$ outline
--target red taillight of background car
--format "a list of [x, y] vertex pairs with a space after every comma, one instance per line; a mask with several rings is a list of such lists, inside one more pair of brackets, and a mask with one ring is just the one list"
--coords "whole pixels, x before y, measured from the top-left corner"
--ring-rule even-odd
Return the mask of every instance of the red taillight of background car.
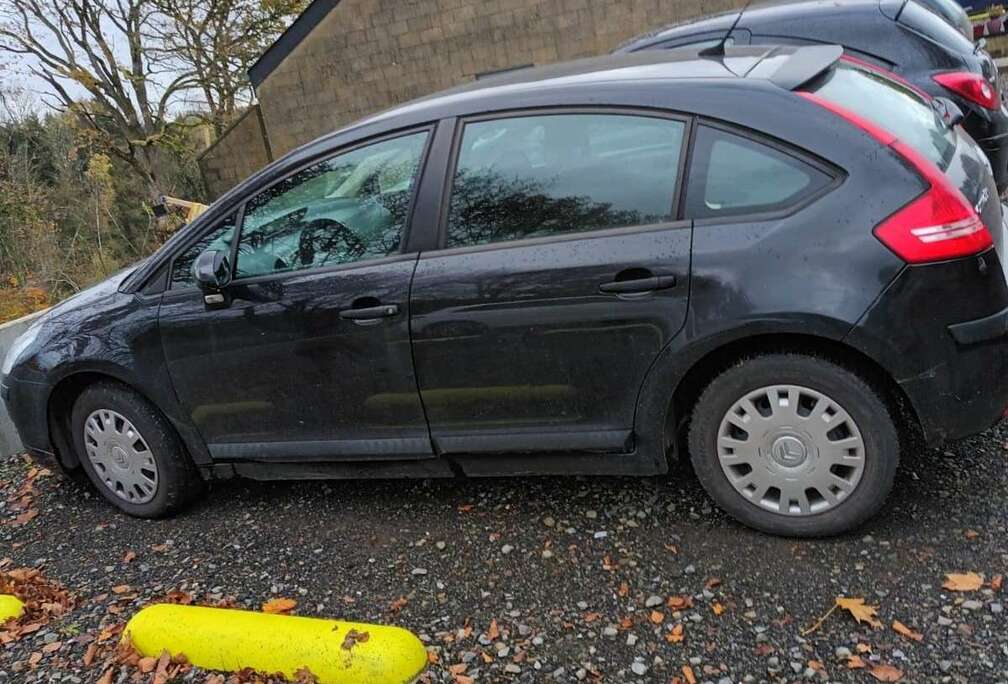
[[934, 75], [932, 79], [947, 89], [968, 100], [988, 109], [996, 110], [999, 106], [997, 95], [994, 89], [983, 76], [970, 72], [948, 72]]
[[991, 234], [966, 198], [931, 161], [884, 129], [848, 110], [812, 93], [798, 92], [799, 95], [824, 107], [861, 129], [905, 159], [929, 184], [928, 190], [879, 224], [873, 231], [877, 238], [904, 261], [915, 264], [948, 260], [981, 252], [993, 246]]

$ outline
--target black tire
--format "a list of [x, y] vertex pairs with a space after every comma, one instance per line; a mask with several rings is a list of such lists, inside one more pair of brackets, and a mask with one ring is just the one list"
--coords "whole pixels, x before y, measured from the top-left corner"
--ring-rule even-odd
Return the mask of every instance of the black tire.
[[[857, 374], [826, 359], [808, 355], [790, 353], [761, 355], [742, 360], [716, 377], [701, 394], [693, 410], [689, 433], [689, 450], [695, 472], [707, 492], [721, 508], [745, 525], [772, 534], [791, 537], [816, 537], [840, 534], [859, 527], [879, 511], [892, 488], [898, 464], [900, 447], [899, 435], [890, 410], [878, 391]], [[864, 468], [860, 479], [851, 493], [834, 507], [818, 513], [795, 516], [774, 512], [753, 503], [736, 490], [722, 468], [718, 458], [717, 439], [722, 420], [730, 408], [747, 393], [776, 384], [807, 387], [833, 399], [848, 413], [857, 426], [864, 443]]]
[[[127, 514], [143, 518], [155, 518], [169, 516], [179, 511], [201, 491], [204, 484], [172, 426], [156, 407], [136, 392], [120, 384], [112, 382], [100, 382], [87, 387], [76, 400], [72, 411], [71, 424], [73, 442], [83, 469], [94, 486], [105, 498]], [[141, 503], [130, 502], [115, 494], [99, 477], [87, 454], [84, 441], [84, 424], [93, 411], [109, 409], [128, 419], [142, 435], [157, 466], [158, 481], [152, 500]]]

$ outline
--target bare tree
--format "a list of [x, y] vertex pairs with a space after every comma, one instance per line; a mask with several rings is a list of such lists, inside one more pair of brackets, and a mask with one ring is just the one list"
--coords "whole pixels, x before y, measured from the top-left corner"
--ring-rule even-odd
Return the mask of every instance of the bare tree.
[[169, 70], [192, 74], [200, 100], [196, 108], [204, 111], [217, 136], [251, 100], [252, 92], [247, 73], [251, 66], [304, 7], [307, 0], [155, 0], [158, 10], [151, 23], [152, 57]]
[[[151, 0], [0, 0], [0, 13], [9, 19], [0, 28], [0, 50], [22, 56], [29, 72], [46, 83], [50, 91], [44, 101], [55, 109], [71, 111], [86, 123], [104, 149], [125, 162], [144, 179], [152, 198], [160, 193], [157, 158], [163, 146], [181, 125], [171, 120], [172, 107], [196, 82], [192, 73], [172, 71], [162, 67], [148, 55], [151, 48], [147, 34], [157, 9]], [[79, 96], [75, 91], [85, 91], [86, 97]]]

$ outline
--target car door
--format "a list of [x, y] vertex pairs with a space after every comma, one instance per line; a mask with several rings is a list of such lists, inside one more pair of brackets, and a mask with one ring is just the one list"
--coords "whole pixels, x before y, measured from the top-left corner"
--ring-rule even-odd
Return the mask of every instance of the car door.
[[[176, 257], [172, 265], [169, 290], [163, 296], [159, 321], [166, 361], [175, 390], [215, 459], [298, 460], [431, 457], [432, 451], [415, 380], [409, 340], [408, 291], [417, 255], [403, 252], [414, 192], [431, 131], [423, 129], [356, 145], [298, 169], [249, 199], [242, 208]], [[206, 305], [192, 275], [192, 263], [205, 248], [227, 251], [234, 274], [221, 305]]]
[[632, 425], [637, 394], [649, 365], [684, 323], [689, 293], [691, 228], [688, 221], [675, 220], [688, 119], [646, 111], [603, 109], [515, 113], [460, 121], [443, 211], [439, 249], [420, 254], [411, 294], [411, 320], [417, 376], [435, 447], [442, 453], [577, 450], [625, 451], [632, 448]]

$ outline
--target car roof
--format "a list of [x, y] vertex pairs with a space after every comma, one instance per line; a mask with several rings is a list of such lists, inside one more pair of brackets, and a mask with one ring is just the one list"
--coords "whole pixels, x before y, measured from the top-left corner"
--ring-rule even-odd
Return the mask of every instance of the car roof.
[[[888, 17], [896, 16], [900, 8], [907, 0], [772, 0], [768, 2], [755, 3], [745, 8], [739, 29], [789, 18], [827, 15], [841, 12], [845, 14], [877, 14], [882, 10]], [[695, 19], [672, 23], [629, 40], [616, 49], [618, 53], [635, 51], [679, 36], [728, 29], [739, 16], [739, 10], [732, 10]]]
[[361, 121], [360, 126], [395, 117], [415, 118], [421, 112], [436, 112], [431, 118], [460, 115], [472, 109], [472, 102], [506, 94], [519, 98], [525, 95], [569, 88], [641, 83], [672, 82], [690, 79], [725, 80], [736, 79], [765, 80], [784, 88], [791, 89], [827, 68], [842, 55], [842, 47], [831, 46], [743, 46], [726, 48], [723, 55], [710, 55], [698, 50], [648, 51], [608, 55], [543, 66], [520, 69], [481, 79], [388, 109]]

